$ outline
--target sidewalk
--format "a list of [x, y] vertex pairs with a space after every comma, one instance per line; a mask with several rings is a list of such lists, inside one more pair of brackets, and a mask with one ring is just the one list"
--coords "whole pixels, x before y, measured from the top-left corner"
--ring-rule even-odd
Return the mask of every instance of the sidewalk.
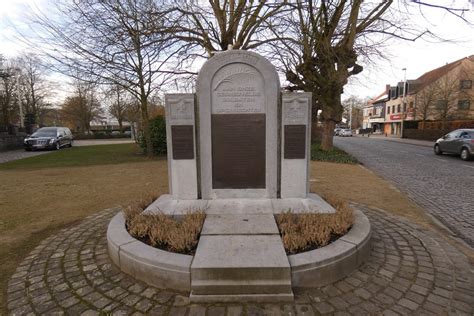
[[[395, 142], [408, 144], [427, 147], [433, 147], [434, 145], [434, 141], [428, 141], [412, 139], [393, 137], [394, 136], [375, 135], [371, 134], [370, 137], [372, 139], [377, 139]], [[357, 135], [357, 137], [368, 137], [365, 135]]]

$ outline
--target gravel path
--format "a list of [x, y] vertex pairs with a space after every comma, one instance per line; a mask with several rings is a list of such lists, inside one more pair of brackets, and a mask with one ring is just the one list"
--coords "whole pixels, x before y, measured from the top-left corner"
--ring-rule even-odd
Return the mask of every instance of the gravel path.
[[23, 150], [15, 150], [3, 152], [0, 152], [0, 163], [4, 163], [10, 161], [26, 158], [50, 153], [53, 151], [32, 151], [28, 152], [22, 149]]
[[63, 230], [56, 235], [46, 239], [19, 265], [8, 286], [8, 308], [11, 315], [64, 315], [103, 315], [109, 313], [113, 315], [309, 315], [331, 314], [342, 315], [357, 314], [364, 315], [373, 314], [396, 315], [400, 314], [433, 315], [449, 314], [472, 315], [474, 296], [472, 266], [465, 255], [438, 234], [381, 211], [360, 207], [368, 216], [373, 227], [372, 251], [368, 262], [346, 278], [328, 286], [295, 291], [295, 302], [291, 304], [202, 304], [190, 304], [187, 293], [151, 287], [121, 272], [111, 263], [107, 252], [106, 229], [111, 218], [119, 210], [109, 209], [87, 218], [77, 226]]

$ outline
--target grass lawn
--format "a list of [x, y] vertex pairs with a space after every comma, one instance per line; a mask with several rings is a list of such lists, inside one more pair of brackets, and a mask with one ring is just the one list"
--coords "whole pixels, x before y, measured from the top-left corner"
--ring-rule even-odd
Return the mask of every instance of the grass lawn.
[[346, 153], [346, 152], [335, 147], [328, 151], [323, 151], [321, 148], [320, 142], [312, 142], [311, 149], [311, 160], [316, 161], [332, 162], [339, 163], [357, 164], [358, 162], [356, 158]]
[[168, 192], [168, 178], [166, 160], [162, 158], [150, 159], [143, 156], [136, 144], [117, 144], [70, 148], [48, 154], [0, 164], [0, 315], [6, 314], [6, 290], [8, 279], [22, 260], [41, 240], [63, 228], [73, 224], [91, 214], [110, 207], [129, 204], [129, 202], [149, 193], [162, 194]]
[[49, 153], [45, 155], [37, 156], [32, 157], [0, 164], [0, 170], [10, 170], [33, 169], [60, 167], [72, 167], [115, 164], [126, 163], [143, 162], [145, 158], [136, 144], [132, 143], [120, 144], [102, 145], [75, 147]]

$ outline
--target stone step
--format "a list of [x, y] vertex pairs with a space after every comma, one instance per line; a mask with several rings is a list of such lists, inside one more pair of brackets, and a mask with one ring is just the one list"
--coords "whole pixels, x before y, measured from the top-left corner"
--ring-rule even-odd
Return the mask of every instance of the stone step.
[[279, 235], [273, 234], [271, 235], [202, 235], [200, 239], [196, 253], [191, 266], [191, 300], [196, 302], [233, 301], [240, 299], [253, 301], [280, 300], [287, 301], [293, 298], [290, 266]]
[[285, 293], [291, 293], [291, 282], [285, 279], [275, 280], [244, 280], [229, 279], [225, 280], [196, 280], [191, 283], [192, 293], [196, 295], [208, 295], [211, 293], [224, 295], [225, 294], [262, 294]]

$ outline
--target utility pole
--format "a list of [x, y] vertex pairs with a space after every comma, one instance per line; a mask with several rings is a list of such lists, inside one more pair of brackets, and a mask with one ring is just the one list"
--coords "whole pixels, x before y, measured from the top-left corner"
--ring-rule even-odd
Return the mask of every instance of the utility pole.
[[404, 134], [404, 123], [405, 117], [406, 101], [407, 85], [406, 68], [401, 69], [404, 71], [404, 81], [403, 96], [402, 101], [403, 105], [402, 107], [401, 126], [401, 138], [403, 138]]

